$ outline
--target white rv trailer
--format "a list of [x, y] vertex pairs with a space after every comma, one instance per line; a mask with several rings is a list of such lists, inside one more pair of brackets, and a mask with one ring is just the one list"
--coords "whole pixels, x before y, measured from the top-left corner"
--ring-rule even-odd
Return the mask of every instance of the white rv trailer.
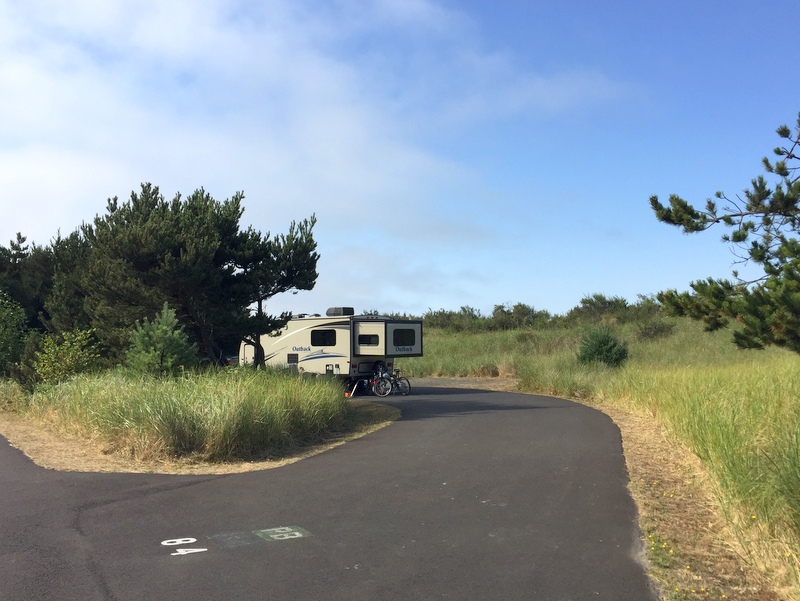
[[[367, 377], [375, 372], [380, 365], [389, 370], [393, 369], [394, 359], [400, 357], [418, 357], [423, 355], [422, 320], [395, 319], [383, 316], [355, 315], [352, 307], [335, 307], [328, 310], [326, 316], [312, 315], [302, 315], [290, 319], [282, 330], [260, 337], [267, 365], [282, 366], [310, 373], [333, 375], [348, 380]], [[239, 357], [240, 364], [253, 364], [255, 349], [252, 345], [241, 343]]]

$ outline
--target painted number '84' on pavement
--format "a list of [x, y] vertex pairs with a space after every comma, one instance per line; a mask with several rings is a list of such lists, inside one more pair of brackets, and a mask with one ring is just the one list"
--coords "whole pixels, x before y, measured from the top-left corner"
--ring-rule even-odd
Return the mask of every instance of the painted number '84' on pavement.
[[[161, 542], [161, 545], [170, 547], [173, 546], [184, 545], [196, 543], [198, 539], [192, 538], [180, 538], [176, 539], [170, 539]], [[207, 551], [209, 549], [203, 548], [181, 548], [177, 550], [169, 555], [176, 556], [185, 555]]]

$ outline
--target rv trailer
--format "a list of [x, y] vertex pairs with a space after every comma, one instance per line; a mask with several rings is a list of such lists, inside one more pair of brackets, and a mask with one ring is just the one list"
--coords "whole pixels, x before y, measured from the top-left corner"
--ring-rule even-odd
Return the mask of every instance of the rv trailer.
[[[395, 358], [423, 356], [422, 321], [367, 315], [355, 315], [352, 307], [335, 307], [328, 309], [325, 317], [318, 315], [300, 315], [289, 320], [283, 328], [273, 333], [260, 336], [266, 365], [289, 367], [298, 371], [334, 376], [344, 380], [366, 378], [380, 369], [392, 371]], [[243, 342], [240, 347], [239, 364], [252, 364], [255, 356], [255, 346]]]

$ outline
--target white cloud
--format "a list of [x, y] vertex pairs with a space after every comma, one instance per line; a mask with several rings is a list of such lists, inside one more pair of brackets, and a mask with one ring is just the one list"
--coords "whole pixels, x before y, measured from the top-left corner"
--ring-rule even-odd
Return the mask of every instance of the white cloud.
[[[159, 185], [166, 198], [202, 186], [219, 200], [245, 190], [245, 221], [262, 230], [283, 231], [291, 220], [318, 214], [317, 236], [328, 273], [321, 275], [319, 290], [336, 297], [338, 289], [361, 299], [378, 298], [382, 306], [400, 309], [392, 298], [412, 306], [445, 305], [448, 294], [470, 296], [480, 283], [487, 247], [496, 235], [496, 215], [480, 199], [489, 196], [481, 176], [436, 148], [440, 137], [468, 135], [470, 128], [521, 114], [549, 114], [616, 97], [625, 88], [592, 70], [543, 75], [522, 70], [512, 55], [484, 50], [475, 38], [477, 29], [464, 15], [427, 0], [352, 0], [335, 3], [280, 1], [258, 4], [207, 0], [194, 2], [131, 1], [20, 2], [0, 0], [0, 162], [0, 241], [19, 231], [40, 243], [75, 228], [104, 209], [107, 196], [125, 197], [144, 180]], [[376, 257], [408, 283], [377, 295], [374, 289], [351, 285], [375, 266], [364, 255]], [[418, 302], [425, 290], [435, 290], [430, 301]], [[399, 255], [398, 247], [411, 242], [411, 250]], [[372, 231], [360, 238], [361, 227]]]
[[62, 147], [28, 146], [23, 149], [0, 153], [0, 162], [3, 166], [0, 175], [2, 237], [0, 243], [5, 246], [16, 232], [20, 232], [32, 242], [43, 245], [47, 244], [60, 232], [66, 236], [85, 222], [91, 221], [97, 213], [104, 213], [108, 190], [114, 190], [121, 181], [130, 182], [132, 177], [127, 165], [111, 158], [107, 159], [74, 151], [67, 152]]

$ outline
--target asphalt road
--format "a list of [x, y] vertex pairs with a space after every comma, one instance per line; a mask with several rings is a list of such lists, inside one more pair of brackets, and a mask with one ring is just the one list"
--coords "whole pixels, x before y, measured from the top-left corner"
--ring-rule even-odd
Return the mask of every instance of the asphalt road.
[[302, 601], [447, 599], [464, 600], [640, 601], [657, 600], [640, 562], [643, 550], [629, 493], [619, 431], [603, 413], [561, 399], [508, 393], [415, 387], [413, 395], [389, 399], [403, 410], [401, 420], [373, 434], [317, 456], [278, 469], [224, 476], [180, 476], [52, 472], [36, 466], [0, 438], [0, 598], [5, 601], [56, 600], [204, 600], [245, 599]]

